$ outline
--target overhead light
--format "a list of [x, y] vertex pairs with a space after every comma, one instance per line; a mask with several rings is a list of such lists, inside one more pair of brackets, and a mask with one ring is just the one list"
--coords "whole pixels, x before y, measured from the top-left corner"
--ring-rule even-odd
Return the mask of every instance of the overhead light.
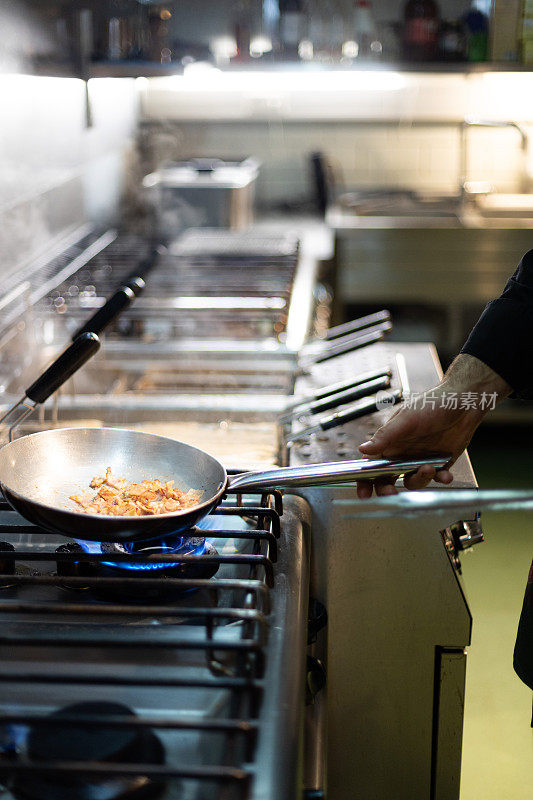
[[351, 40], [347, 40], [342, 45], [342, 56], [345, 58], [349, 58], [353, 59], [357, 58], [359, 50], [358, 42]]
[[309, 61], [313, 60], [314, 54], [314, 47], [312, 41], [307, 39], [305, 39], [299, 42], [298, 51], [299, 57], [304, 61]]
[[250, 40], [250, 44], [249, 51], [251, 57], [256, 58], [260, 57], [266, 53], [271, 52], [273, 47], [272, 40], [268, 37], [263, 35], [259, 35], [254, 37]]
[[212, 40], [210, 44], [210, 48], [218, 64], [230, 61], [229, 60], [237, 55], [238, 51], [237, 43], [234, 37], [227, 36], [221, 36], [223, 37], [218, 37]]
[[160, 12], [160, 16], [161, 20], [166, 21], [168, 21], [172, 16], [172, 12], [168, 9], [162, 9]]

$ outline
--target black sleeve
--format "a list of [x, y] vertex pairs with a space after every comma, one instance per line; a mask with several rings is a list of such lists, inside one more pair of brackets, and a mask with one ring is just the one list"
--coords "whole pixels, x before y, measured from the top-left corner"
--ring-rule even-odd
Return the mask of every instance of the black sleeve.
[[477, 358], [482, 361], [503, 378], [518, 394], [529, 393], [533, 388], [533, 250], [529, 250], [522, 258], [513, 276], [509, 279], [501, 296], [488, 304], [461, 351]]

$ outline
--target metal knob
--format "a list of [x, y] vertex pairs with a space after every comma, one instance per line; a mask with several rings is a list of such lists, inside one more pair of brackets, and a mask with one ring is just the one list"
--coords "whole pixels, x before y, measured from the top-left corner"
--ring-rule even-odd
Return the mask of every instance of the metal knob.
[[456, 523], [451, 526], [451, 530], [453, 535], [455, 545], [458, 551], [463, 551], [475, 545], [484, 541], [484, 535], [479, 514], [473, 520], [463, 520]]

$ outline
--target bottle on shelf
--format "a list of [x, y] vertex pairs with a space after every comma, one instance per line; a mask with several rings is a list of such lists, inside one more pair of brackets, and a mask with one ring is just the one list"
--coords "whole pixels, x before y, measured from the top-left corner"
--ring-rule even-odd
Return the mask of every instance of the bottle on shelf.
[[354, 39], [356, 46], [357, 52], [356, 56], [358, 60], [375, 59], [379, 59], [382, 54], [382, 45], [372, 11], [372, 6], [370, 0], [356, 0], [354, 11]]
[[405, 7], [404, 18], [403, 47], [403, 56], [405, 60], [418, 62], [433, 61], [437, 57], [439, 22], [439, 10], [435, 0], [408, 0]]
[[440, 61], [457, 63], [465, 61], [466, 57], [466, 40], [464, 26], [458, 21], [443, 21], [439, 27], [438, 40], [438, 56]]
[[281, 55], [284, 60], [299, 60], [299, 55], [298, 48], [303, 35], [304, 17], [302, 5], [302, 0], [279, 0], [279, 35]]
[[[523, 0], [493, 0], [491, 15], [491, 34], [490, 38], [491, 48], [491, 61], [496, 62], [514, 62], [518, 60], [519, 54], [519, 30], [523, 4]], [[526, 1], [525, 8], [529, 5]]]
[[533, 0], [525, 0], [522, 12], [522, 16], [521, 33], [520, 37], [521, 41], [521, 59], [523, 64], [531, 64], [533, 61]]
[[477, 8], [476, 0], [472, 0], [471, 7], [463, 17], [462, 20], [466, 35], [466, 57], [469, 62], [485, 62], [488, 57], [488, 46], [489, 22], [488, 17]]

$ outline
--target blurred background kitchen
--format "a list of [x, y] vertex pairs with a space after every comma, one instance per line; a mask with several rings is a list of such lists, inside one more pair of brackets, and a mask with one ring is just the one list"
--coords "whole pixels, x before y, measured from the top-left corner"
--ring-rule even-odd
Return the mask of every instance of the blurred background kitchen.
[[[386, 307], [395, 319], [389, 341], [434, 342], [444, 367], [454, 357], [484, 305], [499, 293], [523, 253], [533, 246], [533, 2], [518, 0], [411, 0], [401, 4], [386, 0], [202, 0], [161, 3], [144, 0], [0, 2], [0, 315], [0, 390], [9, 394], [12, 377], [35, 367], [35, 351], [25, 343], [14, 358], [8, 346], [21, 301], [29, 308], [42, 297], [31, 279], [43, 265], [91, 232], [118, 227], [126, 234], [167, 242], [181, 232], [204, 227], [296, 235], [320, 266], [315, 300], [327, 299], [330, 326]], [[511, 652], [531, 551], [533, 524], [527, 515], [484, 517], [486, 541], [463, 565], [475, 623], [467, 682], [461, 800], [530, 798], [533, 760], [530, 730], [531, 695], [512, 673]], [[469, 451], [480, 486], [533, 486], [531, 459], [533, 406], [510, 399], [487, 418]], [[50, 290], [43, 299], [61, 315], [69, 311], [69, 298]], [[87, 278], [85, 307], [90, 310], [95, 286]], [[43, 322], [39, 336], [56, 336]]]

